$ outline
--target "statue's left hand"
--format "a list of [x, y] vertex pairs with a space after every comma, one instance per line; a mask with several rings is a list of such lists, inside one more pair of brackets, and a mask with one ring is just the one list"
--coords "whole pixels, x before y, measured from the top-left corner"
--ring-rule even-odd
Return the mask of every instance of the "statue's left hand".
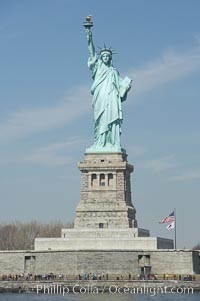
[[129, 91], [131, 89], [132, 85], [132, 81], [131, 79], [129, 86], [128, 84], [128, 88], [127, 91]]

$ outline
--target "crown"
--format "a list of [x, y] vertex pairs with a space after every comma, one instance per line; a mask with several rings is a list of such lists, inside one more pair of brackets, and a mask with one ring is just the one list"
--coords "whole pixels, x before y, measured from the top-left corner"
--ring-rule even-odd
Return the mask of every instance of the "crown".
[[98, 51], [98, 54], [101, 56], [104, 52], [105, 54], [105, 52], [110, 54], [112, 57], [113, 54], [117, 54], [116, 53], [110, 46], [108, 49], [104, 43], [104, 47], [103, 48], [99, 47], [97, 47], [101, 50]]

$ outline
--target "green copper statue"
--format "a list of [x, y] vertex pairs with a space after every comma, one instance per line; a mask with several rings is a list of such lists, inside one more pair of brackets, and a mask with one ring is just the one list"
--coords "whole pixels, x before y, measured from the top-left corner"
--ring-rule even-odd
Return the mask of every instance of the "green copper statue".
[[92, 72], [93, 84], [91, 88], [91, 93], [93, 97], [92, 103], [94, 116], [94, 145], [85, 151], [88, 152], [119, 152], [126, 151], [121, 148], [120, 140], [122, 121], [123, 120], [122, 113], [122, 102], [126, 100], [127, 94], [131, 87], [132, 82], [127, 76], [123, 79], [121, 78], [119, 72], [112, 66], [112, 56], [113, 52], [110, 48], [106, 48], [106, 46], [100, 50], [99, 57], [97, 57], [94, 46], [92, 36], [91, 28], [93, 24], [89, 15], [84, 24], [86, 31], [86, 35], [88, 43], [89, 54], [88, 66]]

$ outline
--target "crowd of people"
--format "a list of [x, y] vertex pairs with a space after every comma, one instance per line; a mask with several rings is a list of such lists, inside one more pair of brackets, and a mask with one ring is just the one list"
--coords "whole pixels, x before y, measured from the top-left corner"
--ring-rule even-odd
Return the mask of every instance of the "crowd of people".
[[20, 280], [33, 281], [40, 281], [45, 280], [43, 281], [60, 280], [67, 280], [67, 276], [62, 274], [57, 275], [53, 273], [45, 274], [35, 274], [30, 273], [26, 274], [22, 274], [10, 275], [12, 274], [6, 275], [2, 275], [2, 277], [0, 277], [1, 280], [6, 281], [16, 281]]
[[25, 274], [21, 273], [23, 274], [19, 274], [11, 275], [13, 274], [4, 275], [0, 276], [0, 280], [5, 281], [55, 281], [53, 280], [59, 281], [76, 280], [111, 280], [116, 280], [120, 281], [127, 280], [131, 281], [132, 280], [171, 280], [188, 281], [192, 281], [196, 280], [196, 279], [195, 275], [170, 275], [166, 274], [160, 275], [159, 276], [154, 274], [142, 275], [143, 274], [133, 275], [129, 274], [124, 276], [125, 275], [117, 275], [119, 276], [110, 275], [102, 273], [101, 274], [91, 273], [87, 274], [89, 273], [80, 274], [76, 276], [68, 276], [61, 273], [59, 274], [50, 273], [46, 274], [33, 274], [31, 273]]

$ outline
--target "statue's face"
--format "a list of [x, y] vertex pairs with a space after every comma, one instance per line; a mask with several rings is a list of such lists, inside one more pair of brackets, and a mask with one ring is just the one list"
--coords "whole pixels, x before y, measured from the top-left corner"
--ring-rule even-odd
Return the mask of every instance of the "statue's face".
[[110, 54], [105, 52], [105, 53], [102, 54], [101, 58], [104, 64], [106, 65], [110, 65], [111, 59], [111, 55]]

